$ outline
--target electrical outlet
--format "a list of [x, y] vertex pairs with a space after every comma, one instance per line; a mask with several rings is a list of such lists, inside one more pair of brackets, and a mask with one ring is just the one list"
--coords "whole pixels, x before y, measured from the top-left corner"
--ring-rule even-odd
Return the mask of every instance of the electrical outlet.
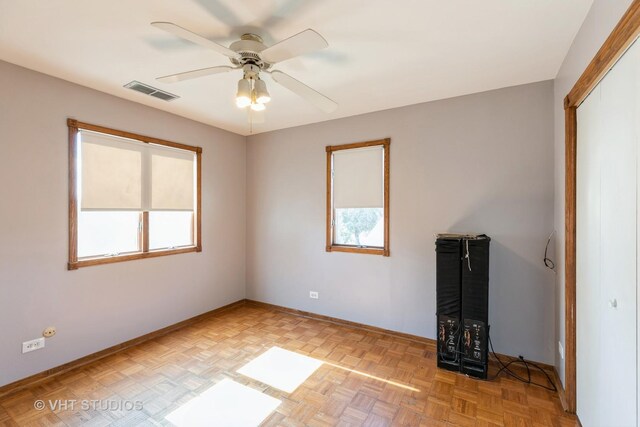
[[45, 346], [45, 338], [40, 338], [29, 341], [23, 342], [22, 345], [22, 354], [26, 353], [44, 348]]
[[558, 345], [558, 349], [561, 359], [564, 359], [564, 349], [562, 344], [559, 340]]
[[310, 291], [309, 296], [312, 299], [319, 299], [319, 293], [315, 291]]

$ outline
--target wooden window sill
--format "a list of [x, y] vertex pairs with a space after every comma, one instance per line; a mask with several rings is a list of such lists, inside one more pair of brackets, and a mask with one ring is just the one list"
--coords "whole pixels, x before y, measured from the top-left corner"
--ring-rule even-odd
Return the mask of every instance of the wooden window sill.
[[370, 254], [375, 255], [390, 256], [389, 250], [382, 248], [363, 247], [351, 246], [335, 245], [327, 246], [326, 251], [329, 252], [340, 252], [353, 253]]
[[127, 261], [171, 255], [195, 252], [201, 252], [201, 247], [197, 246], [189, 246], [191, 247], [144, 252], [108, 257], [102, 257], [81, 259], [75, 262], [68, 262], [68, 270], [75, 270], [82, 267], [86, 267], [90, 266], [108, 264]]

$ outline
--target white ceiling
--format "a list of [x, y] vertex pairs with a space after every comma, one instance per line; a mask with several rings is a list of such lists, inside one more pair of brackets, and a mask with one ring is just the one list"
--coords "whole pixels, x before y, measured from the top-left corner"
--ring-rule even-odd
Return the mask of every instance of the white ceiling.
[[[149, 25], [152, 21], [170, 21], [227, 46], [248, 30], [262, 36], [267, 46], [308, 28], [314, 28], [330, 43], [326, 50], [280, 63], [277, 67], [338, 102], [339, 110], [330, 114], [323, 113], [266, 77], [273, 101], [267, 106], [266, 123], [253, 126], [253, 133], [268, 131], [482, 91], [554, 78], [593, 0], [173, 0], [116, 1], [112, 0], [0, 0], [0, 59], [121, 97], [245, 135], [250, 131], [245, 111], [235, 108], [234, 98], [239, 71], [171, 84], [157, 83], [156, 77], [193, 69], [230, 64], [225, 56], [176, 38]], [[139, 80], [180, 96], [178, 100], [166, 102], [121, 87], [132, 80]]]

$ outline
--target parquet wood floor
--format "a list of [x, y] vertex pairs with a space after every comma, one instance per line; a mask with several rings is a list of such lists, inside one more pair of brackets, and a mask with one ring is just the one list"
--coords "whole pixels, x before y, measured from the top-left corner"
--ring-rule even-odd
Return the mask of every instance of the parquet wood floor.
[[[455, 426], [576, 426], [575, 417], [564, 413], [557, 394], [504, 377], [488, 382], [437, 369], [435, 346], [380, 333], [303, 317], [263, 307], [244, 305], [223, 312], [211, 318], [123, 351], [0, 399], [0, 423], [9, 426], [139, 426], [171, 425], [165, 416], [223, 379], [231, 379], [282, 401], [279, 407], [262, 423], [266, 426]], [[321, 360], [326, 362], [292, 393], [287, 393], [239, 374], [237, 370], [273, 346], [279, 347]], [[58, 400], [84, 400], [104, 402], [139, 401], [142, 407], [108, 408], [109, 403], [99, 403], [98, 407], [50, 408], [50, 402]], [[34, 402], [39, 399], [48, 404], [44, 410], [34, 409]], [[536, 381], [544, 381], [541, 376], [535, 375]]]

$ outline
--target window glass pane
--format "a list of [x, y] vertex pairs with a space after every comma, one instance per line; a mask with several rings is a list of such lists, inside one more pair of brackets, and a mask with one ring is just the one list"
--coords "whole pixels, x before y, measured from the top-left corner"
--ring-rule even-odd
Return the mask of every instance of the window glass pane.
[[138, 232], [140, 216], [140, 212], [124, 211], [80, 211], [78, 218], [78, 257], [84, 257], [120, 254], [128, 252], [140, 252], [140, 245], [138, 239]]
[[184, 246], [193, 246], [192, 232], [193, 226], [193, 211], [151, 211], [149, 214], [149, 247], [151, 250]]
[[335, 211], [335, 228], [334, 243], [340, 245], [384, 247], [384, 231], [383, 208], [337, 208]]

